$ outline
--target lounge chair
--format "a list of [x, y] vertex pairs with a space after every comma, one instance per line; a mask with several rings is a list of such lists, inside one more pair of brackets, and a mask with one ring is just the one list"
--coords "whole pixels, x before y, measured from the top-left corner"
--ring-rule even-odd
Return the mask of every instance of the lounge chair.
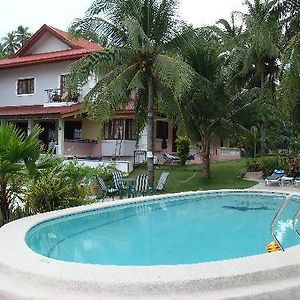
[[116, 171], [112, 173], [113, 177], [114, 185], [118, 192], [121, 199], [123, 198], [125, 192], [128, 188], [125, 183], [122, 172], [118, 171]]
[[160, 192], [164, 191], [166, 182], [168, 177], [170, 173], [168, 172], [162, 172], [162, 173], [158, 182], [156, 186], [155, 190]]
[[294, 184], [295, 186], [299, 186], [300, 184], [300, 177], [295, 177], [294, 180]]
[[165, 162], [163, 163], [167, 164], [171, 164], [175, 162], [180, 162], [180, 158], [176, 156], [168, 154], [169, 153], [165, 153], [164, 152], [163, 157], [165, 160]]
[[107, 187], [103, 179], [98, 175], [96, 175], [96, 179], [103, 193], [103, 199], [102, 199], [104, 202], [104, 198], [105, 199], [107, 195], [112, 195], [113, 197], [113, 201], [115, 194], [119, 191], [115, 188], [113, 188]]
[[148, 184], [148, 175], [138, 175], [136, 179], [135, 184], [134, 191], [135, 195], [139, 193], [140, 193], [144, 196], [146, 194], [150, 193], [151, 190]]
[[285, 174], [284, 170], [274, 170], [273, 174], [272, 175], [265, 178], [265, 185], [269, 185], [270, 184], [275, 183], [279, 185], [281, 184], [281, 179]]

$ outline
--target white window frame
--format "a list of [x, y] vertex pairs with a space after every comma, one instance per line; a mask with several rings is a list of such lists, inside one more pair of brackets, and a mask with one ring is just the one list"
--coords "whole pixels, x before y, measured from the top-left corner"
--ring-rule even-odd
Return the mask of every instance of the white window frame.
[[[16, 95], [17, 97], [32, 96], [36, 93], [36, 78], [33, 76], [26, 76], [28, 77], [18, 78], [17, 77], [16, 83], [16, 87], [15, 92], [16, 90]], [[21, 80], [25, 80], [28, 79], [33, 79], [34, 81], [34, 92], [30, 94], [18, 94], [18, 81]]]

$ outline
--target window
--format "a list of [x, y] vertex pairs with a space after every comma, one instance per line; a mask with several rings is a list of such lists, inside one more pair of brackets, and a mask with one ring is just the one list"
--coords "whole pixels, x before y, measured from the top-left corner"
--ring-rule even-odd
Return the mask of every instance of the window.
[[78, 140], [82, 139], [82, 122], [80, 121], [66, 121], [65, 124], [65, 129], [64, 133], [66, 141], [67, 140]]
[[134, 140], [136, 137], [134, 124], [132, 119], [115, 119], [109, 121], [105, 123], [104, 130], [104, 136], [105, 140], [114, 140], [121, 139], [130, 140]]
[[168, 122], [162, 121], [157, 121], [156, 136], [156, 138], [163, 139], [168, 139]]
[[63, 95], [66, 91], [67, 93], [67, 86], [68, 74], [63, 74], [65, 75], [60, 75], [60, 87], [61, 95]]
[[18, 79], [17, 84], [17, 95], [34, 94], [34, 78], [28, 78], [24, 79]]

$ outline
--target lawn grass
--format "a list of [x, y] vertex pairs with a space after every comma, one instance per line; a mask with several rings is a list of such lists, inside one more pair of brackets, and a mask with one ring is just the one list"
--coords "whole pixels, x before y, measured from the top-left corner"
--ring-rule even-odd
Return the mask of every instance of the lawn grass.
[[[173, 165], [155, 166], [155, 181], [157, 181], [162, 171], [170, 172], [166, 187], [166, 192], [171, 193], [182, 192], [187, 191], [206, 190], [229, 189], [242, 189], [250, 187], [256, 184], [256, 182], [243, 179], [238, 176], [242, 170], [244, 170], [246, 166], [246, 160], [244, 159], [239, 160], [222, 162], [211, 162], [211, 178], [207, 180], [202, 177], [202, 167], [196, 164], [183, 166], [177, 165]], [[140, 166], [133, 171], [128, 178], [134, 178], [140, 174], [146, 174], [147, 171], [146, 166]]]

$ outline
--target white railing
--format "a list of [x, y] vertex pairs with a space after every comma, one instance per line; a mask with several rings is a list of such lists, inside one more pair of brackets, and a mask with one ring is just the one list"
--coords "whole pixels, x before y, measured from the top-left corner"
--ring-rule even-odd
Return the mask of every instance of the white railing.
[[221, 147], [221, 156], [239, 156], [240, 154], [240, 150], [241, 149], [237, 148]]

